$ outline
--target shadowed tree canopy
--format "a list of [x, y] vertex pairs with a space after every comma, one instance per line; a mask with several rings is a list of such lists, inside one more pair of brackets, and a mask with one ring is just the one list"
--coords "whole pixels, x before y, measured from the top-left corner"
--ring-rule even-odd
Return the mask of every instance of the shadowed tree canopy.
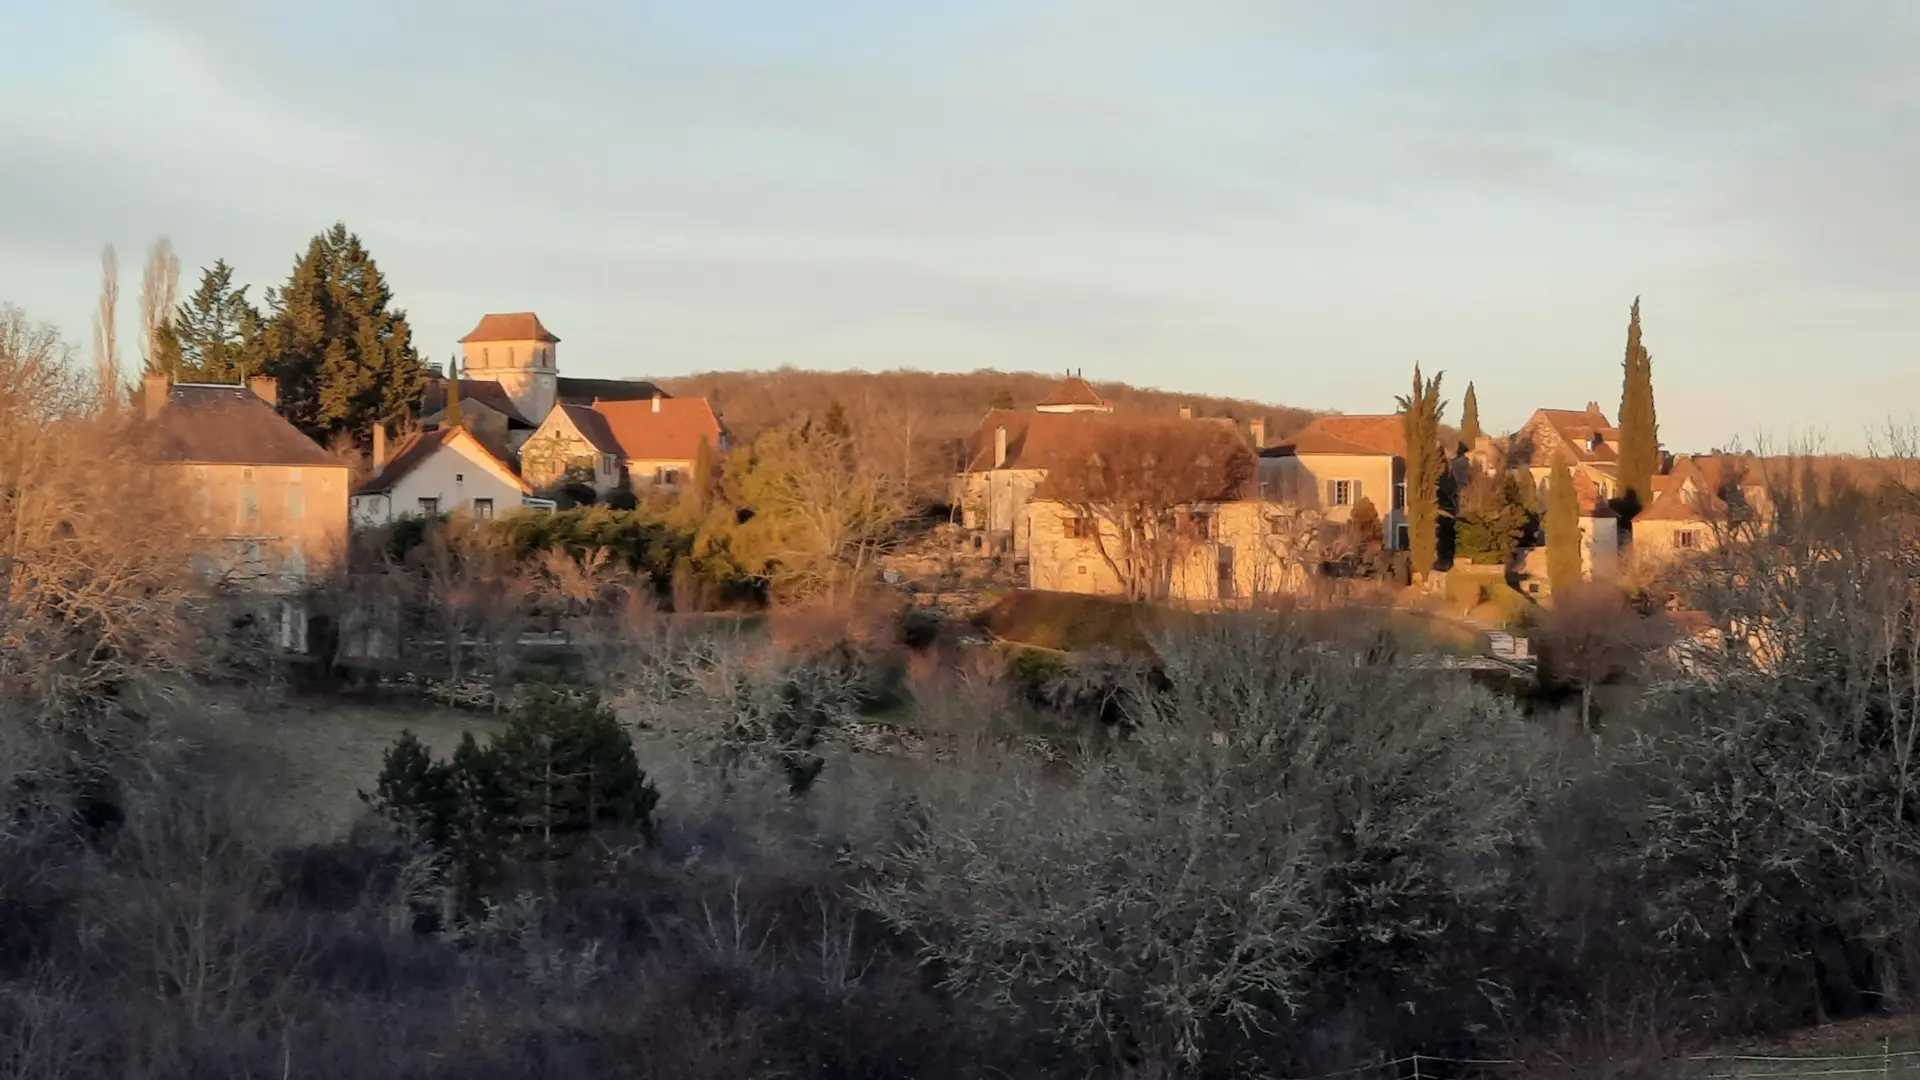
[[1630, 517], [1649, 504], [1652, 498], [1652, 479], [1659, 469], [1658, 439], [1650, 356], [1642, 342], [1639, 302], [1637, 296], [1632, 305], [1623, 368], [1623, 390], [1619, 421], [1621, 434], [1618, 464], [1621, 494], [1619, 504], [1621, 511]]
[[280, 411], [308, 434], [324, 440], [343, 430], [359, 441], [367, 438], [374, 420], [417, 408], [425, 383], [425, 370], [413, 346], [405, 312], [392, 305], [392, 294], [378, 266], [357, 236], [340, 223], [313, 239], [294, 267], [287, 285], [268, 295], [273, 314], [266, 331], [267, 351], [280, 382]]

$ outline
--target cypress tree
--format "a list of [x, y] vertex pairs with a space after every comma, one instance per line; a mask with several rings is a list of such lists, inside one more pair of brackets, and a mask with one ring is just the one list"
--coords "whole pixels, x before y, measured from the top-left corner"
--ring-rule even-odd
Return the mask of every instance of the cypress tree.
[[1399, 399], [1406, 450], [1405, 466], [1406, 502], [1411, 568], [1417, 580], [1435, 567], [1438, 556], [1439, 501], [1441, 477], [1445, 469], [1445, 462], [1438, 442], [1440, 421], [1445, 405], [1439, 396], [1443, 373], [1424, 380], [1420, 367], [1415, 365], [1412, 393]]
[[1557, 455], [1549, 476], [1548, 504], [1544, 524], [1547, 548], [1548, 574], [1551, 587], [1557, 590], [1571, 587], [1582, 579], [1581, 539], [1579, 522], [1580, 512], [1577, 492], [1570, 468], [1564, 455]]
[[1469, 450], [1473, 448], [1483, 433], [1480, 423], [1476, 392], [1474, 384], [1470, 382], [1464, 395], [1460, 428], [1460, 437], [1463, 448]]
[[1650, 356], [1642, 343], [1639, 303], [1637, 296], [1632, 305], [1623, 369], [1623, 389], [1619, 420], [1620, 434], [1618, 469], [1621, 490], [1619, 507], [1629, 519], [1652, 500], [1652, 479], [1658, 470], [1659, 453]]
[[280, 382], [281, 412], [310, 435], [323, 440], [344, 429], [360, 437], [376, 419], [418, 408], [427, 375], [413, 347], [405, 312], [391, 306], [392, 294], [377, 265], [358, 238], [337, 222], [330, 230], [314, 237], [294, 268], [286, 286], [268, 295], [273, 314], [265, 336]]
[[441, 427], [450, 429], [463, 426], [463, 416], [461, 410], [459, 391], [460, 380], [456, 378], [446, 380], [446, 399], [445, 410]]
[[247, 287], [233, 285], [233, 268], [222, 259], [204, 269], [200, 285], [189, 298], [177, 306], [171, 319], [156, 330], [152, 362], [155, 369], [166, 373], [177, 382], [238, 383], [265, 370], [264, 322], [260, 311], [246, 298]]

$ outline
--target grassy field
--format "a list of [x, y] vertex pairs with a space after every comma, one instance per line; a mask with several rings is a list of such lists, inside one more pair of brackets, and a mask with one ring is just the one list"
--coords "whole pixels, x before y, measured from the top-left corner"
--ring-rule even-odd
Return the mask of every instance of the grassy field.
[[357, 791], [371, 788], [378, 774], [383, 754], [403, 729], [410, 730], [438, 754], [450, 753], [466, 731], [481, 736], [495, 727], [491, 716], [404, 702], [358, 702], [292, 697], [267, 704], [247, 703], [232, 697], [217, 697], [193, 718], [172, 724], [168, 732], [185, 742], [189, 761], [207, 774], [261, 790], [267, 797], [259, 801], [265, 825], [292, 843], [322, 843], [344, 838], [364, 809]]

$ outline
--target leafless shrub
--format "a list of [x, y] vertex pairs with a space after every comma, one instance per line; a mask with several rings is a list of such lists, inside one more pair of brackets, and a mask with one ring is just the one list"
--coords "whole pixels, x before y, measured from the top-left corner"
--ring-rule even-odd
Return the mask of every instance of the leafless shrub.
[[[1531, 813], [1549, 783], [1537, 743], [1510, 710], [1472, 690], [1414, 693], [1415, 676], [1396, 667], [1312, 650], [1271, 621], [1235, 621], [1164, 646], [1168, 690], [1138, 695], [1128, 744], [1080, 766], [1071, 785], [1042, 785], [1031, 770], [1002, 766], [926, 791], [911, 838], [886, 862], [887, 877], [862, 893], [874, 910], [915, 938], [954, 988], [977, 991], [1009, 1010], [1043, 1006], [1083, 1045], [1126, 1058], [1196, 1065], [1233, 1038], [1273, 1039], [1320, 995], [1343, 996], [1341, 968], [1318, 970], [1330, 956], [1386, 956], [1433, 946], [1448, 933], [1449, 913], [1505, 904], [1507, 853], [1528, 843]], [[1405, 959], [1391, 978], [1412, 994], [1431, 974]]]

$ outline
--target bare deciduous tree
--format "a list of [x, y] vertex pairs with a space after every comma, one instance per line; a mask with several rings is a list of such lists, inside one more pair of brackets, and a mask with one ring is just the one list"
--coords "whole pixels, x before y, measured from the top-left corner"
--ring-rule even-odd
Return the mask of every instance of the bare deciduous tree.
[[119, 355], [117, 331], [119, 276], [116, 250], [109, 244], [102, 252], [102, 284], [94, 322], [94, 365], [100, 399], [110, 408], [117, 407], [123, 388], [123, 374]]
[[180, 264], [169, 237], [161, 236], [149, 247], [143, 272], [140, 302], [141, 326], [140, 350], [147, 370], [155, 370], [160, 353], [159, 338], [172, 319], [177, 298]]
[[169, 471], [153, 467], [134, 417], [107, 408], [51, 327], [33, 325], [16, 309], [0, 307], [0, 698], [6, 718], [59, 723], [82, 722], [150, 681], [147, 677], [196, 669], [210, 661], [212, 616], [205, 584], [190, 573], [194, 530], [187, 520], [188, 501]]
[[1552, 604], [1541, 613], [1535, 633], [1545, 664], [1554, 675], [1578, 684], [1580, 695], [1580, 720], [1583, 731], [1594, 730], [1593, 699], [1595, 687], [1610, 681], [1634, 676], [1654, 665], [1673, 638], [1671, 624], [1660, 614], [1646, 615], [1636, 610], [1622, 589], [1606, 583], [1577, 583], [1554, 593]]

